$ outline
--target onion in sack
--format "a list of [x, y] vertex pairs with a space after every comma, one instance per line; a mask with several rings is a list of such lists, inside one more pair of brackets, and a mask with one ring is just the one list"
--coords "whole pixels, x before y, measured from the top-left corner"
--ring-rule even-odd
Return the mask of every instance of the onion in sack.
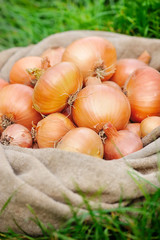
[[28, 148], [32, 147], [32, 137], [30, 132], [27, 128], [22, 125], [18, 124], [13, 124], [9, 126], [2, 132], [2, 133], [0, 141], [1, 144], [6, 145], [11, 145], [18, 146], [26, 148]]
[[62, 110], [68, 105], [66, 104], [73, 105], [74, 100], [77, 93], [82, 87], [83, 83], [83, 78], [81, 73], [77, 66], [73, 63], [67, 62], [62, 62], [50, 68], [41, 76], [34, 89], [33, 100], [33, 105], [36, 110], [37, 111], [41, 113], [46, 115], [51, 113], [63, 111]]
[[90, 36], [92, 37], [87, 37], [79, 39], [70, 44], [65, 50], [64, 55], [63, 53], [62, 61], [67, 61], [74, 62], [80, 69], [83, 75], [84, 79], [88, 77], [89, 76], [95, 76], [99, 78], [103, 81], [110, 79], [113, 74], [115, 71], [115, 66], [117, 58], [116, 51], [115, 47], [113, 46], [111, 42], [104, 38], [95, 36]]
[[125, 128], [128, 123], [130, 116], [131, 111], [129, 102], [127, 98], [122, 91], [119, 91], [118, 89], [102, 84], [97, 85], [90, 85], [82, 89], [78, 94], [73, 106], [72, 111], [72, 115], [75, 123], [80, 127], [87, 127], [92, 129], [98, 132], [103, 129], [104, 123], [111, 122], [118, 130]]
[[27, 85], [31, 87], [34, 87], [37, 81], [41, 75], [50, 65], [48, 61], [47, 60], [37, 56], [29, 56], [20, 59], [13, 65], [11, 69], [9, 79], [10, 77], [10, 83], [16, 83], [23, 84]]
[[50, 48], [44, 51], [41, 56], [42, 58], [47, 57], [49, 59], [50, 63], [51, 66], [55, 66], [54, 65], [61, 62], [63, 53], [64, 53], [65, 49], [64, 47], [59, 47], [55, 48]]
[[0, 79], [0, 90], [4, 87], [8, 85], [9, 85], [9, 83], [3, 79], [1, 77]]
[[153, 130], [157, 127], [160, 126], [160, 117], [156, 116], [150, 116], [152, 117], [148, 117], [143, 120], [140, 124], [140, 128], [142, 137], [145, 137], [147, 135]]
[[71, 120], [61, 113], [54, 113], [49, 115], [40, 121], [37, 124], [35, 132], [36, 138], [39, 148], [42, 148], [55, 147], [57, 143], [67, 132], [75, 127]]
[[141, 140], [139, 136], [136, 134], [132, 132], [127, 130], [123, 130], [117, 131], [115, 127], [110, 123], [107, 123], [103, 128], [104, 131], [107, 137], [106, 141], [105, 139], [104, 150], [104, 158], [107, 160], [118, 159], [123, 157], [127, 155], [142, 149], [143, 145]]
[[154, 68], [150, 67], [146, 67], [137, 69], [130, 77], [126, 83], [124, 88], [124, 92], [128, 98], [131, 106], [131, 120], [134, 122], [140, 122], [144, 119], [149, 116], [160, 116], [160, 73], [156, 70]]
[[32, 100], [33, 90], [31, 87], [20, 84], [8, 84], [10, 85], [4, 87], [0, 92], [0, 131], [2, 131], [8, 126], [14, 123], [17, 123], [23, 125], [29, 129], [30, 131], [32, 127], [32, 123], [37, 124], [38, 121], [42, 118], [40, 114], [33, 109], [32, 104]]
[[59, 143], [58, 142], [57, 148], [68, 151], [73, 152], [77, 152], [89, 155], [96, 157], [103, 158], [104, 150], [103, 144], [99, 135], [94, 131], [88, 128], [82, 127], [78, 128], [76, 128], [71, 130], [67, 133], [64, 136]]
[[150, 56], [146, 51], [142, 53], [138, 59], [131, 58], [119, 59], [117, 62], [116, 66], [116, 70], [111, 79], [111, 80], [115, 82], [121, 87], [123, 87], [130, 74], [131, 74], [138, 68], [148, 66], [145, 64], [149, 63], [150, 57]]
[[128, 123], [125, 129], [123, 130], [128, 130], [136, 134], [141, 138], [141, 134], [140, 123]]

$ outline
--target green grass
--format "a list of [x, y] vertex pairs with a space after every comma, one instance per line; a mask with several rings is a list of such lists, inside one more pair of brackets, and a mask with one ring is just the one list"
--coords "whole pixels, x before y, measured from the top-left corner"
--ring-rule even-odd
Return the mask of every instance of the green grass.
[[160, 0], [111, 0], [107, 1], [103, 0], [47, 0], [29, 0], [31, 1], [23, 0], [0, 0], [0, 50], [16, 46], [24, 46], [36, 43], [51, 34], [64, 31], [81, 29], [98, 30], [110, 31], [132, 35], [137, 36], [141, 36], [153, 38], [160, 38]]

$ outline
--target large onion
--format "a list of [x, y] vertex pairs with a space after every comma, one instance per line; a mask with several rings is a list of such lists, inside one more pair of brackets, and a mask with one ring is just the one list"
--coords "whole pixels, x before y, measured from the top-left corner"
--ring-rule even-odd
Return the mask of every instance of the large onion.
[[48, 114], [62, 111], [67, 105], [68, 104], [72, 105], [75, 97], [74, 95], [80, 90], [83, 84], [83, 79], [81, 74], [78, 68], [74, 63], [66, 62], [62, 62], [50, 68], [41, 76], [36, 85], [34, 89], [33, 100], [33, 105], [36, 110], [37, 111], [43, 114]]
[[117, 57], [115, 48], [109, 40], [100, 37], [92, 36], [90, 37], [82, 38], [75, 41], [68, 46], [65, 51], [62, 58], [62, 61], [70, 61], [75, 63], [80, 69], [84, 77], [84, 79], [89, 76], [95, 76], [99, 77], [102, 81], [108, 80], [112, 76], [115, 71], [115, 65]]
[[75, 127], [71, 120], [64, 115], [60, 113], [54, 113], [49, 115], [40, 121], [38, 123], [35, 131], [36, 133], [36, 138], [39, 148], [54, 147], [55, 147], [56, 143], [61, 140], [61, 139], [67, 132]]
[[129, 80], [126, 83], [124, 90], [130, 102], [131, 106], [131, 120], [134, 122], [140, 122], [144, 119], [149, 116], [160, 116], [160, 73], [156, 70], [153, 68], [147, 66], [147, 67], [137, 69], [131, 76]]
[[98, 85], [90, 85], [84, 88], [78, 93], [77, 98], [74, 103], [72, 111], [72, 115], [75, 122], [79, 127], [87, 127], [92, 129], [98, 132], [103, 129], [104, 124], [110, 121], [118, 130], [125, 128], [129, 120], [131, 111], [129, 102], [124, 93], [115, 88], [105, 85], [102, 84]]
[[140, 124], [140, 128], [142, 137], [145, 137], [147, 135], [153, 130], [157, 127], [160, 126], [160, 117], [156, 116], [150, 116], [152, 117], [148, 117], [143, 120]]
[[31, 87], [20, 84], [11, 84], [9, 85], [4, 87], [0, 92], [0, 129], [1, 131], [7, 127], [9, 125], [14, 123], [18, 123], [27, 127], [30, 131], [32, 127], [32, 123], [35, 124], [42, 118], [39, 113], [34, 110], [32, 106], [32, 100], [33, 90]]
[[98, 134], [94, 131], [88, 128], [80, 127], [81, 128], [76, 128], [71, 130], [67, 133], [64, 136], [59, 143], [58, 142], [57, 148], [68, 151], [73, 152], [78, 152], [96, 157], [103, 158], [104, 150], [104, 148], [101, 139]]

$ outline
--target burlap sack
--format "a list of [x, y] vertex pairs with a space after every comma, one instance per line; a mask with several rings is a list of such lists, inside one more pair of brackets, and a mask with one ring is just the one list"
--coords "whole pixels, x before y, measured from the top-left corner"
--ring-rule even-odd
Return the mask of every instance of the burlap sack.
[[[68, 202], [81, 213], [85, 212], [86, 208], [79, 190], [89, 199], [91, 205], [95, 210], [100, 204], [103, 209], [118, 207], [119, 200], [123, 199], [122, 203], [125, 205], [131, 200], [137, 199], [143, 196], [143, 191], [141, 191], [141, 187], [150, 194], [156, 191], [156, 188], [160, 186], [158, 166], [158, 153], [160, 150], [160, 137], [158, 139], [149, 144], [141, 150], [122, 159], [110, 161], [103, 160], [83, 154], [65, 152], [58, 149], [27, 149], [16, 147], [6, 147], [0, 144], [0, 210], [11, 195], [11, 200], [4, 211], [0, 211], [0, 231], [5, 232], [10, 226], [15, 232], [20, 232], [18, 225], [26, 232], [33, 235], [41, 234], [40, 229], [30, 219], [33, 215], [27, 206], [31, 206], [37, 216], [44, 224], [51, 223], [57, 228], [63, 223], [69, 219], [72, 215]], [[160, 70], [160, 40], [134, 37], [105, 32], [93, 31], [71, 31], [52, 35], [35, 45], [26, 47], [14, 48], [4, 51], [0, 53], [0, 76], [8, 81], [9, 72], [14, 62], [24, 56], [35, 55], [39, 55], [49, 47], [66, 46], [74, 40], [81, 37], [94, 35], [104, 37], [111, 41], [115, 46], [117, 50], [118, 58], [131, 57], [138, 57], [145, 49], [151, 54], [152, 58], [150, 65]], [[101, 189], [101, 196], [99, 200], [99, 196], [91, 198]], [[159, 137], [159, 129], [156, 137]]]

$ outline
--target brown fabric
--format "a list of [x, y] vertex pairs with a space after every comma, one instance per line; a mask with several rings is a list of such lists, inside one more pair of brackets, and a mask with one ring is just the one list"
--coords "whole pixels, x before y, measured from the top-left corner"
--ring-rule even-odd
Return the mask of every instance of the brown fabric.
[[[85, 212], [86, 208], [79, 190], [86, 195], [91, 205], [95, 210], [101, 203], [101, 207], [105, 209], [118, 206], [119, 201], [122, 197], [124, 206], [132, 200], [137, 199], [143, 196], [140, 186], [144, 188], [147, 192], [151, 194], [155, 192], [156, 188], [155, 186], [160, 187], [158, 166], [158, 153], [160, 150], [160, 137], [141, 150], [122, 159], [109, 161], [102, 160], [97, 158], [82, 154], [66, 152], [58, 149], [27, 149], [16, 147], [7, 147], [0, 145], [0, 210], [12, 194], [12, 198], [5, 210], [0, 215], [0, 231], [6, 231], [10, 226], [15, 232], [20, 232], [17, 224], [25, 231], [30, 234], [35, 235], [41, 234], [40, 229], [29, 219], [33, 216], [28, 206], [31, 206], [35, 213], [44, 224], [51, 223], [57, 228], [68, 219], [72, 216], [68, 202], [81, 213]], [[25, 47], [9, 49], [0, 53], [0, 76], [8, 80], [10, 70], [15, 61], [25, 56], [34, 55], [39, 55], [49, 47], [66, 46], [74, 40], [81, 37], [95, 35], [104, 37], [108, 39], [117, 47], [118, 58], [131, 57], [136, 57], [146, 50], [151, 54], [152, 58], [150, 65], [160, 70], [160, 56], [158, 50], [160, 47], [160, 40], [140, 38], [105, 32], [85, 31], [71, 31], [52, 35], [35, 45]], [[101, 196], [97, 195], [95, 194], [101, 189]]]

